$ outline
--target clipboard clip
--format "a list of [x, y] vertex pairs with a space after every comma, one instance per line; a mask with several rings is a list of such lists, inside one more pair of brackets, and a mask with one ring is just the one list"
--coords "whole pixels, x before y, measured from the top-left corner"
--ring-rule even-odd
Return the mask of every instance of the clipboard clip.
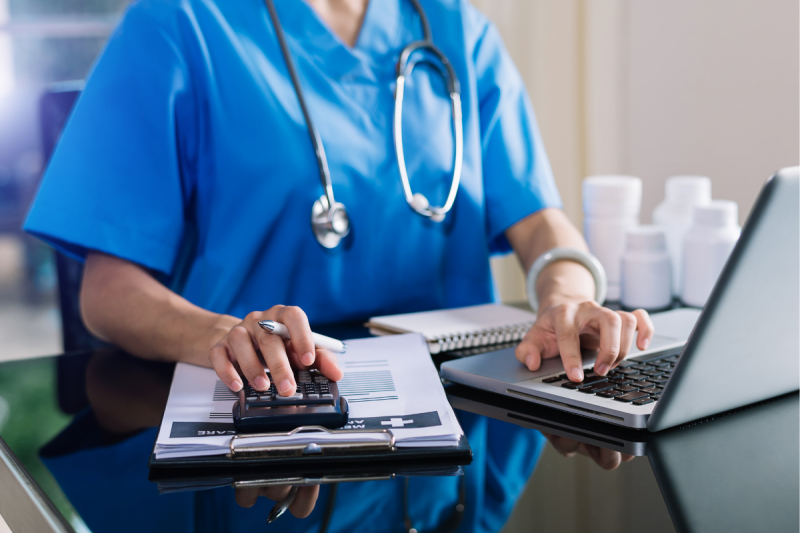
[[395, 478], [395, 474], [379, 474], [365, 473], [363, 474], [340, 474], [324, 475], [320, 477], [315, 477], [293, 476], [270, 479], [239, 480], [233, 481], [232, 487], [237, 488], [258, 488], [278, 486], [312, 486], [343, 482], [370, 481], [381, 481], [390, 480]]
[[[391, 451], [395, 448], [395, 436], [389, 429], [371, 430], [362, 429], [332, 430], [319, 426], [302, 426], [288, 432], [283, 432], [234, 435], [230, 440], [228, 457], [232, 459], [262, 457], [302, 457], [347, 455], [370, 452]], [[247, 445], [247, 439], [253, 439], [275, 437], [289, 438], [302, 433], [339, 434], [353, 438], [334, 441], [325, 441], [296, 443]], [[359, 440], [358, 436], [364, 434], [375, 435], [380, 434], [385, 438], [381, 440]]]

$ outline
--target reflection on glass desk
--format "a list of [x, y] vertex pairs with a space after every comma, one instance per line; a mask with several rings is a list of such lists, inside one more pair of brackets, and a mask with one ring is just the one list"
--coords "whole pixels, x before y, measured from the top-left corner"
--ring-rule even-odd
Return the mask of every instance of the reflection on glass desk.
[[[60, 356], [62, 361], [89, 360], [82, 391], [90, 403], [75, 416], [67, 416], [56, 407], [55, 357], [0, 364], [0, 394], [9, 406], [8, 415], [0, 424], [0, 434], [67, 521], [78, 531], [113, 532], [236, 531], [268, 528], [275, 531], [503, 531], [511, 533], [521, 531], [798, 531], [798, 417], [797, 394], [662, 434], [620, 430], [550, 409], [461, 387], [448, 387], [448, 393], [474, 452], [472, 463], [464, 468], [451, 464], [373, 465], [369, 468], [263, 472], [256, 470], [224, 476], [201, 473], [191, 476], [154, 475], [147, 466], [169, 389], [173, 365], [143, 361], [113, 350], [92, 353]], [[281, 518], [268, 526], [265, 521], [276, 501], [285, 497], [291, 486], [299, 486], [294, 508]]]
[[[246, 476], [177, 478], [151, 476], [147, 466], [168, 394], [174, 365], [144, 361], [113, 350], [93, 352], [86, 371], [86, 393], [90, 406], [75, 416], [65, 428], [46, 442], [35, 443], [39, 458], [46, 468], [36, 479], [53, 479], [59, 491], [48, 491], [54, 499], [62, 498], [74, 514], [71, 521], [92, 531], [232, 531], [264, 527], [270, 509], [296, 479], [301, 486], [291, 510], [304, 519], [287, 514], [268, 526], [275, 531], [398, 531], [414, 529], [421, 531], [499, 531], [512, 510], [546, 442], [538, 432], [469, 413], [460, 413], [460, 422], [473, 447], [473, 462], [462, 469], [457, 465], [426, 462], [352, 471], [281, 472], [287, 477], [282, 481], [269, 472], [251, 471]], [[497, 443], [487, 447], [487, 435], [497, 436]]]
[[634, 456], [647, 456], [676, 530], [683, 532], [798, 531], [800, 504], [800, 462], [797, 455], [800, 451], [798, 393], [794, 393], [688, 425], [656, 433], [621, 428], [529, 403], [460, 386], [448, 388], [448, 396], [454, 408], [508, 421], [544, 432], [553, 443], [568, 441]]

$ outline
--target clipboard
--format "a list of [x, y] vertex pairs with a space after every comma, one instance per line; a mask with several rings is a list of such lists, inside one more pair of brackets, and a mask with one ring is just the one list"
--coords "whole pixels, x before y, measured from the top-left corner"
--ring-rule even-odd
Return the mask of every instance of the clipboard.
[[[397, 447], [393, 433], [389, 429], [373, 430], [332, 430], [319, 426], [304, 426], [288, 432], [253, 434], [238, 434], [231, 437], [228, 454], [221, 455], [163, 459], [157, 459], [153, 450], [148, 465], [151, 470], [173, 469], [228, 469], [234, 471], [240, 468], [266, 467], [282, 469], [296, 467], [300, 465], [320, 467], [334, 464], [363, 465], [410, 462], [429, 463], [452, 461], [460, 465], [471, 464], [472, 452], [464, 434], [456, 446], [432, 447]], [[247, 445], [247, 439], [271, 436], [289, 436], [300, 433], [341, 434], [355, 437], [344, 441], [273, 445]], [[381, 435], [381, 440], [359, 440], [356, 436], [360, 434]]]

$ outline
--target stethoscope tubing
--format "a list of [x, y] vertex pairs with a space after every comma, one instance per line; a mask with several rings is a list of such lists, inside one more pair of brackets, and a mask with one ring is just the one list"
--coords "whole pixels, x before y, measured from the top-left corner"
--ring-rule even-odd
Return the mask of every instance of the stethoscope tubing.
[[[457, 79], [448, 76], [448, 85], [455, 145], [453, 167], [453, 176], [449, 193], [445, 204], [440, 207], [416, 207], [414, 200], [414, 195], [411, 189], [404, 154], [402, 130], [402, 112], [405, 83], [406, 79], [417, 62], [412, 62], [407, 64], [396, 80], [393, 130], [395, 150], [403, 189], [406, 200], [412, 208], [421, 215], [428, 217], [437, 216], [442, 217], [452, 208], [457, 194], [461, 176], [463, 157], [463, 138], [461, 101], [457, 86]], [[427, 48], [436, 49], [431, 45], [425, 44]], [[397, 62], [399, 68], [403, 60], [401, 57], [401, 62]], [[451, 69], [449, 62], [444, 64]]]
[[318, 165], [322, 185], [328, 201], [328, 206], [335, 206], [335, 201], [328, 163], [321, 137], [313, 122], [304, 98], [301, 84], [291, 55], [285, 37], [273, 0], [266, 0], [267, 7], [288, 72], [297, 96], [302, 111]]

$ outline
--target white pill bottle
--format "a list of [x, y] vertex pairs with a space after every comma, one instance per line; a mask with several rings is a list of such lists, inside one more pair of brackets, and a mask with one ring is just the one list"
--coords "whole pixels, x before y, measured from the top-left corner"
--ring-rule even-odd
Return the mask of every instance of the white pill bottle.
[[621, 288], [620, 284], [621, 280], [620, 265], [625, 246], [625, 233], [639, 225], [642, 191], [642, 182], [638, 177], [618, 175], [600, 175], [587, 177], [583, 184], [584, 236], [591, 252], [601, 263], [606, 273], [608, 285], [607, 301], [619, 301]]
[[657, 226], [639, 226], [626, 232], [626, 246], [621, 265], [621, 303], [623, 307], [630, 309], [642, 308], [652, 312], [668, 308], [672, 304], [671, 282], [671, 264], [664, 230]]
[[694, 307], [703, 307], [710, 294], [713, 287], [741, 233], [741, 229], [738, 223], [738, 206], [734, 201], [715, 200], [704, 206], [698, 206], [694, 208], [693, 222], [684, 239], [683, 256], [683, 282], [681, 298], [684, 304]]
[[663, 228], [666, 235], [667, 248], [672, 266], [672, 294], [676, 297], [680, 297], [682, 285], [682, 259], [684, 238], [692, 223], [694, 206], [708, 205], [711, 200], [711, 180], [704, 176], [675, 176], [668, 178], [665, 184], [665, 200], [653, 210], [653, 224]]

